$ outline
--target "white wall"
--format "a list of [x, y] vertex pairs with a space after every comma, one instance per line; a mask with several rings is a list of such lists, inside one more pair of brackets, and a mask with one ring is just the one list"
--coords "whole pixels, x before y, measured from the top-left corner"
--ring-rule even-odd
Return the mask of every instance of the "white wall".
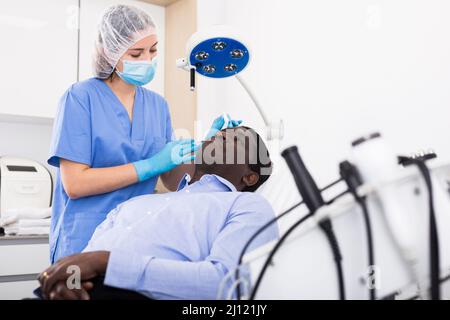
[[0, 156], [13, 156], [31, 159], [39, 162], [49, 168], [52, 173], [54, 173], [53, 167], [47, 165], [47, 161], [51, 138], [52, 130], [52, 124], [47, 121], [42, 123], [35, 123], [35, 120], [24, 122], [24, 118], [10, 119], [12, 118], [4, 116], [0, 118]]
[[56, 101], [68, 86], [76, 81], [77, 73], [77, 0], [15, 0], [15, 1], [0, 1], [0, 36], [1, 42], [0, 59], [1, 63], [0, 92], [1, 99], [0, 108], [0, 114], [18, 115], [42, 117], [53, 117], [56, 110]]
[[[338, 176], [338, 161], [347, 158], [351, 140], [363, 134], [376, 130], [382, 133], [399, 153], [409, 153], [425, 148], [434, 148], [442, 160], [450, 161], [450, 89], [450, 2], [445, 0], [341, 0], [280, 0], [276, 1], [260, 0], [199, 0], [199, 28], [223, 22], [239, 28], [250, 42], [253, 55], [251, 63], [243, 75], [250, 83], [265, 106], [270, 117], [283, 117], [286, 127], [286, 137], [283, 142], [284, 147], [294, 144], [298, 145], [302, 156], [321, 187]], [[201, 79], [199, 83], [198, 115], [200, 121], [209, 122], [212, 117], [225, 111], [261, 130], [262, 124], [250, 101], [235, 79], [221, 81]], [[281, 196], [276, 202], [277, 209], [283, 208], [299, 197], [291, 179], [281, 178], [271, 192]], [[281, 163], [283, 170], [281, 176], [286, 177], [286, 167]]]

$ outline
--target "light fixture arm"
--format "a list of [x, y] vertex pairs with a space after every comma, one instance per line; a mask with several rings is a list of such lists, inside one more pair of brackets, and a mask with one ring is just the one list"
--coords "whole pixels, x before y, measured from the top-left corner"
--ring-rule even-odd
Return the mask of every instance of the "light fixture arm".
[[247, 93], [253, 102], [264, 122], [267, 127], [271, 125], [267, 116], [259, 101], [256, 96], [251, 89], [248, 84], [240, 75], [236, 75], [235, 77], [243, 88]]
[[[255, 106], [263, 121], [266, 127], [267, 133], [267, 137], [268, 141], [277, 139], [282, 140], [284, 136], [284, 125], [281, 119], [274, 121], [270, 121], [260, 102], [246, 81], [238, 74], [234, 76], [249, 96]], [[191, 72], [191, 85], [190, 87], [191, 91], [195, 91], [195, 86], [192, 85], [192, 70], [195, 70], [195, 66], [193, 66], [188, 63], [186, 58], [182, 58], [177, 60], [177, 67], [186, 71]]]

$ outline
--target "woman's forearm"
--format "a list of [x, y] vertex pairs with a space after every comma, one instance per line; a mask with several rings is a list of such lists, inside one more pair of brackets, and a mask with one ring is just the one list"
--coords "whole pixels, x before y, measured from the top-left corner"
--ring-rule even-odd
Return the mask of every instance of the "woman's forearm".
[[[123, 188], [138, 182], [138, 177], [135, 169], [133, 163], [113, 167], [101, 168], [90, 168], [89, 166], [63, 159], [60, 159], [61, 176], [64, 188], [68, 196], [73, 199], [107, 193]], [[183, 175], [187, 173], [193, 176], [195, 169], [195, 164], [185, 164], [177, 167], [172, 170], [161, 175], [162, 181], [165, 187], [171, 191], [175, 191]]]
[[60, 160], [61, 176], [65, 191], [71, 199], [77, 199], [83, 197], [101, 194], [111, 192], [128, 186], [137, 182], [138, 180], [135, 168], [132, 163], [113, 167], [101, 168], [90, 168], [89, 166], [62, 159]]

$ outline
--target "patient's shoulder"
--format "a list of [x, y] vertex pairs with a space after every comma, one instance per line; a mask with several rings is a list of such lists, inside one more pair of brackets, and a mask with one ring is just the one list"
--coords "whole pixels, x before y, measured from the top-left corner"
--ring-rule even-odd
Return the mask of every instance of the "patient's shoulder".
[[[244, 192], [239, 194], [228, 217], [229, 219], [238, 221], [245, 224], [246, 228], [254, 228], [255, 231], [268, 222], [274, 219], [276, 215], [271, 205], [262, 195], [255, 193]], [[277, 238], [279, 233], [278, 226], [275, 222], [264, 232], [264, 239], [269, 240]]]
[[263, 201], [267, 203], [268, 203], [264, 196], [263, 197], [260, 193], [254, 192], [239, 192], [240, 196], [241, 197], [242, 197], [253, 200], [254, 201]]
[[263, 202], [269, 204], [265, 198], [260, 194], [255, 192], [238, 192], [239, 194], [239, 198], [240, 198], [246, 201], [252, 201]]
[[269, 218], [274, 218], [275, 214], [273, 209], [269, 202], [261, 195], [256, 193], [250, 192], [241, 192], [237, 198], [234, 204], [234, 209], [246, 212], [252, 212], [257, 213], [261, 215], [267, 216]]

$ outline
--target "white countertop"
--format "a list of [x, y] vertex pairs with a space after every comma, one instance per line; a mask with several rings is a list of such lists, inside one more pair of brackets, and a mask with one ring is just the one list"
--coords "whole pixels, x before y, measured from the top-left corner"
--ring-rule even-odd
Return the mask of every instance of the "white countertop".
[[35, 243], [37, 244], [42, 243], [48, 243], [49, 239], [49, 235], [1, 235], [0, 238], [0, 245], [17, 244], [30, 244]]

